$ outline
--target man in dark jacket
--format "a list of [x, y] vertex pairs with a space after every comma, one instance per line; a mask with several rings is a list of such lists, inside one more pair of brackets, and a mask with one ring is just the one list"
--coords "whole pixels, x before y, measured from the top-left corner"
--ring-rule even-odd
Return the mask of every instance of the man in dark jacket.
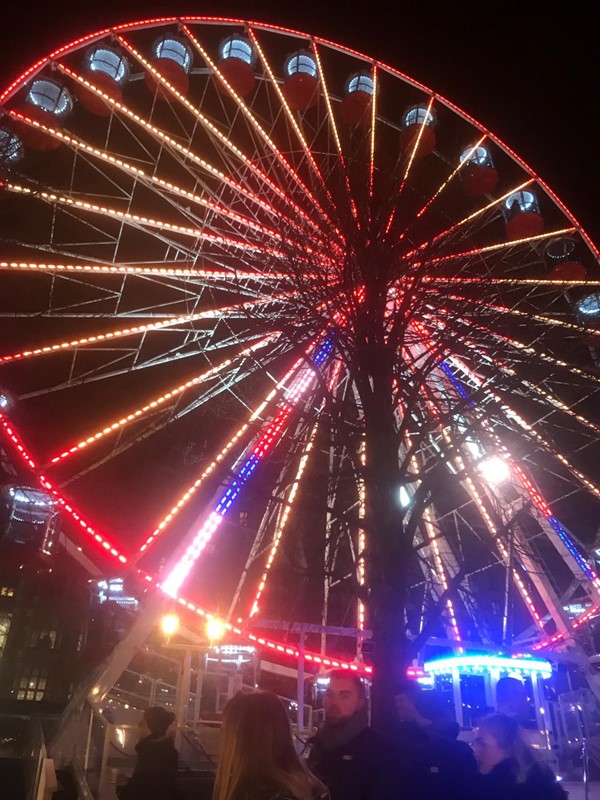
[[469, 800], [475, 797], [477, 777], [477, 764], [471, 748], [464, 742], [458, 741], [459, 726], [446, 710], [437, 694], [432, 691], [424, 691], [413, 681], [408, 681], [397, 689], [396, 706], [399, 718], [397, 730], [398, 765], [402, 776], [403, 797], [409, 800]]
[[136, 746], [138, 756], [132, 777], [126, 785], [118, 789], [119, 800], [178, 800], [177, 777], [178, 753], [171, 738], [167, 733], [174, 720], [174, 715], [163, 708], [156, 706], [147, 710], [139, 727], [143, 737]]
[[308, 766], [327, 786], [332, 800], [395, 800], [401, 793], [395, 770], [393, 744], [368, 726], [368, 711], [364, 685], [358, 675], [338, 670], [332, 671], [324, 701], [325, 713], [325, 722], [314, 737], [309, 740]]

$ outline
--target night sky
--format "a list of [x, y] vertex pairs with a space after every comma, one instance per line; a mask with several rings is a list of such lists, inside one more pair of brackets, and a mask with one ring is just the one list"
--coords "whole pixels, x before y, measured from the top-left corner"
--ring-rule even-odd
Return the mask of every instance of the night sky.
[[178, 13], [238, 16], [290, 26], [332, 39], [389, 63], [450, 99], [503, 139], [549, 184], [598, 244], [600, 240], [600, 224], [596, 214], [600, 115], [596, 26], [590, 17], [591, 4], [568, 2], [558, 15], [549, 3], [395, 3], [370, 0], [364, 3], [323, 0], [220, 2], [106, 0], [75, 3], [64, 0], [29, 0], [25, 3], [5, 3], [0, 14], [4, 39], [0, 55], [0, 85], [4, 85], [42, 55], [76, 37], [115, 23]]

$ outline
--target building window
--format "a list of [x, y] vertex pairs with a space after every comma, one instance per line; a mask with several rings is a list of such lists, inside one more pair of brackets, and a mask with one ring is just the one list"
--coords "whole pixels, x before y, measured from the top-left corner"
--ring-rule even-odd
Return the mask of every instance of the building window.
[[19, 680], [17, 695], [17, 700], [34, 701], [38, 702], [43, 700], [45, 696], [47, 687], [47, 670], [37, 667], [26, 668]]
[[13, 597], [14, 595], [14, 587], [13, 587], [4, 586], [0, 587], [0, 597]]
[[57, 634], [57, 630], [33, 630], [30, 635], [29, 646], [31, 648], [50, 650], [56, 649]]
[[12, 618], [12, 614], [8, 613], [0, 613], [0, 657], [1, 657], [7, 642], [8, 637], [10, 629]]

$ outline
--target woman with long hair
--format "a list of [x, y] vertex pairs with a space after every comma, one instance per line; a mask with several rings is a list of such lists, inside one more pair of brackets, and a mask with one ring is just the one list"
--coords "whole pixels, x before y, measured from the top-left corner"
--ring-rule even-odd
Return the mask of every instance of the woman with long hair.
[[326, 789], [307, 769], [299, 758], [294, 748], [290, 724], [284, 705], [275, 694], [268, 692], [258, 692], [249, 694], [239, 693], [229, 700], [224, 709], [218, 763], [213, 800], [314, 800], [327, 797]]
[[484, 718], [479, 723], [473, 744], [473, 748], [481, 775], [479, 789], [480, 800], [567, 800], [567, 794], [549, 768], [538, 760], [534, 752], [523, 737], [523, 731], [516, 720], [504, 714], [497, 713]]

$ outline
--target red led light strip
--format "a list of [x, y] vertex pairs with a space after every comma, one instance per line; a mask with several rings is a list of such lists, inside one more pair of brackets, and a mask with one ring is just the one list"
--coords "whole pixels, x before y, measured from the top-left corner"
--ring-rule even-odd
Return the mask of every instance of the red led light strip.
[[[282, 26], [254, 21], [247, 21], [229, 17], [214, 17], [190, 15], [179, 17], [167, 16], [129, 22], [103, 29], [73, 40], [40, 59], [15, 79], [0, 96], [1, 104], [24, 85], [31, 76], [42, 69], [46, 64], [60, 56], [78, 50], [81, 46], [111, 35], [116, 31], [122, 31], [157, 27], [161, 25], [185, 23], [194, 24], [241, 26], [250, 25], [260, 30], [271, 31], [297, 38], [306, 39], [310, 37], [304, 32]], [[574, 222], [579, 232], [596, 258], [600, 258], [600, 251], [570, 211], [550, 188], [520, 156], [500, 139], [459, 107], [441, 95], [436, 94], [436, 100], [449, 108], [472, 125], [500, 147], [523, 169], [530, 174], [533, 178], [568, 218]], [[374, 61], [376, 67], [398, 78], [428, 95], [433, 95], [432, 90], [399, 70], [379, 61]], [[312, 36], [313, 45], [318, 43], [368, 63], [373, 63], [371, 59], [361, 52], [326, 39]]]
[[[128, 559], [104, 536], [100, 535], [83, 517], [60, 493], [45, 475], [37, 473], [37, 477], [44, 488], [50, 492], [62, 508], [73, 518], [80, 528], [84, 530], [88, 536], [99, 544], [103, 550], [123, 564], [127, 563]], [[0, 411], [0, 422], [6, 434], [11, 441], [21, 457], [32, 470], [37, 471], [37, 465], [24, 446], [22, 441], [4, 414]]]

